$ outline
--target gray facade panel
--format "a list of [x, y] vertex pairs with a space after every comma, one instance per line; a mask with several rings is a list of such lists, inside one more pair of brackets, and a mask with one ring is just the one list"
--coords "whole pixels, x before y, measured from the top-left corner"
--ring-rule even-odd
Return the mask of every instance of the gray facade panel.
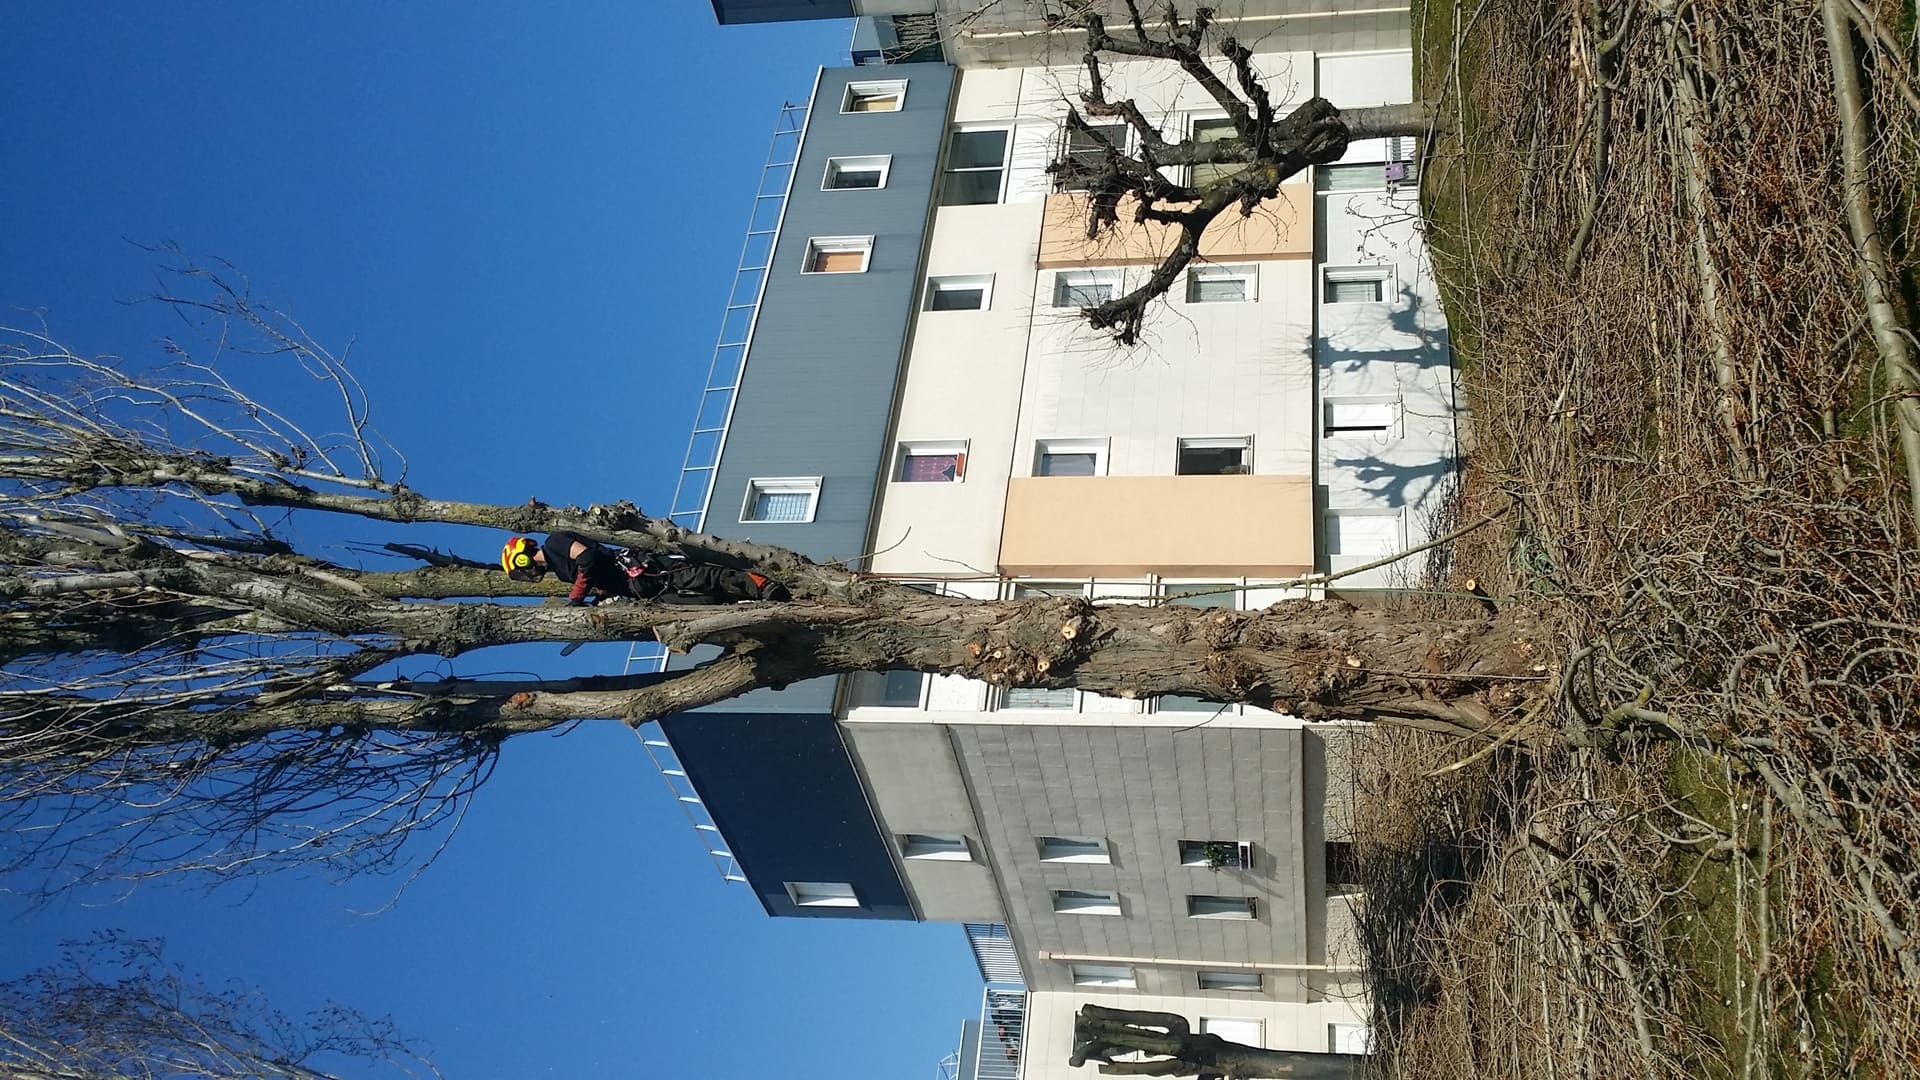
[[[711, 534], [784, 546], [819, 560], [854, 560], [864, 552], [878, 483], [892, 459], [888, 439], [909, 323], [919, 300], [922, 255], [953, 86], [953, 69], [937, 63], [823, 70], [819, 81], [712, 491], [705, 527]], [[819, 477], [822, 483], [813, 521], [805, 523], [749, 523], [740, 521], [752, 478]], [[796, 685], [777, 694], [757, 693], [716, 709], [811, 713], [831, 710], [837, 679], [822, 679]], [[873, 237], [867, 269], [861, 273], [803, 274], [809, 239], [822, 237]], [[821, 190], [829, 158], [890, 155], [886, 184], [878, 189]], [[841, 113], [848, 83], [905, 81], [906, 92], [899, 112]]]

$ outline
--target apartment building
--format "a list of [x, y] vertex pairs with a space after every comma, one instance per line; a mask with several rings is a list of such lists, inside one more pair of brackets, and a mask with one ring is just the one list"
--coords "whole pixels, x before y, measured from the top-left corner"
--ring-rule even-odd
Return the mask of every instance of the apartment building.
[[[1287, 579], [1369, 563], [1423, 538], [1453, 471], [1452, 385], [1445, 328], [1415, 230], [1413, 147], [1388, 140], [1354, 144], [1342, 162], [1303, 174], [1252, 217], [1219, 224], [1134, 349], [1121, 349], [1077, 319], [1078, 308], [1128, 289], [1154, 265], [1162, 238], [1137, 228], [1087, 242], [1082, 194], [1057, 189], [1045, 166], [1074, 148], [1062, 123], [1085, 69], [1014, 49], [1003, 37], [990, 60], [869, 64], [820, 72], [804, 116], [777, 143], [673, 515], [685, 525], [784, 546], [952, 594], [986, 598], [1072, 591], [1101, 602], [1260, 607], [1299, 592]], [[1352, 1052], [1364, 1047], [1367, 1007], [1354, 944], [1340, 733], [1257, 708], [1172, 698], [1138, 701], [898, 672], [816, 680], [662, 721], [655, 741], [722, 864], [775, 916], [941, 920], [965, 925], [985, 979], [1025, 991], [996, 990], [972, 1036], [973, 1055], [1028, 1080], [1092, 1074], [1067, 1067], [1074, 1010], [1089, 1002], [1178, 1012], [1231, 1039], [1285, 1049]], [[1410, 98], [1410, 57], [1403, 46], [1322, 52], [1288, 26], [1254, 60], [1276, 100], [1378, 105]], [[1219, 105], [1165, 64], [1114, 64], [1109, 92], [1134, 96], [1170, 137], [1218, 130]], [[714, 2], [720, 14], [774, 17], [796, 4]], [[1386, 586], [1406, 571], [1391, 565], [1342, 582]], [[1368, 46], [1405, 28], [1367, 13]]]

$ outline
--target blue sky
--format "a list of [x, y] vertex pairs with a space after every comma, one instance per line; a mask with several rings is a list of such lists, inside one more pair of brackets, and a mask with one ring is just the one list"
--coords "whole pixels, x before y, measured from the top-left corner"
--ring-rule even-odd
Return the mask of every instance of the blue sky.
[[[717, 28], [704, 0], [587, 4], [12, 4], [0, 16], [0, 146], [0, 304], [83, 352], [139, 353], [171, 328], [158, 308], [123, 303], [152, 290], [152, 258], [134, 245], [164, 243], [231, 262], [325, 343], [347, 345], [386, 436], [407, 453], [418, 489], [460, 499], [586, 503], [624, 497], [665, 510], [779, 105], [805, 99], [818, 66], [844, 63], [846, 23]], [[44, 962], [60, 939], [105, 926], [168, 938], [171, 956], [205, 978], [255, 983], [293, 1012], [334, 999], [398, 1020], [452, 1077], [916, 1078], [929, 1076], [979, 999], [979, 982], [957, 927], [767, 919], [744, 887], [722, 882], [630, 731], [606, 725], [513, 744], [449, 850], [419, 881], [282, 876], [208, 895], [188, 886], [148, 886], [115, 903], [71, 902], [31, 915], [0, 901], [0, 975]]]

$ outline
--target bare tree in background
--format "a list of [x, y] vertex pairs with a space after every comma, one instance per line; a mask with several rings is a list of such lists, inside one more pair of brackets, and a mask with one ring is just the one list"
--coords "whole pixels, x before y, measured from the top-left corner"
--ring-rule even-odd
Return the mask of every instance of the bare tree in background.
[[[1280, 195], [1280, 185], [1309, 166], [1339, 161], [1353, 140], [1430, 134], [1438, 118], [1425, 103], [1342, 110], [1316, 96], [1281, 114], [1246, 44], [1217, 28], [1214, 8], [1199, 6], [1186, 19], [1172, 2], [1149, 15], [1137, 0], [1125, 0], [1127, 27], [1116, 32], [1092, 5], [1071, 8], [1058, 21], [1084, 28], [1086, 81], [1077, 105], [1068, 111], [1069, 146], [1079, 143], [1081, 152], [1066, 152], [1049, 169], [1062, 184], [1087, 193], [1086, 235], [1093, 240], [1145, 222], [1174, 229], [1173, 244], [1145, 282], [1127, 293], [1083, 310], [1092, 328], [1109, 331], [1122, 346], [1135, 344], [1150, 305], [1165, 295], [1200, 253], [1203, 233], [1223, 216], [1244, 218]], [[1134, 99], [1109, 96], [1111, 64], [1129, 60], [1157, 60], [1173, 64], [1207, 93], [1232, 122], [1232, 135], [1169, 141]], [[1129, 137], [1110, 134], [1115, 120], [1124, 122]]]
[[254, 990], [208, 987], [166, 961], [159, 942], [107, 934], [92, 941], [68, 944], [60, 961], [0, 985], [0, 1077], [10, 1080], [328, 1080], [341, 1076], [418, 1078], [442, 1075], [388, 1023], [333, 1004], [297, 1019], [275, 1010]]
[[[38, 332], [7, 332], [0, 402], [0, 809], [9, 831], [6, 865], [57, 869], [55, 885], [192, 868], [229, 876], [292, 862], [327, 861], [348, 870], [388, 868], [410, 835], [451, 821], [491, 768], [503, 740], [599, 717], [630, 724], [818, 676], [894, 669], [963, 676], [1002, 686], [1070, 687], [1128, 699], [1175, 693], [1282, 709], [1309, 719], [1380, 719], [1459, 732], [1486, 732], [1540, 680], [1539, 648], [1523, 621], [1492, 618], [1413, 623], [1336, 604], [1285, 603], [1254, 612], [1092, 602], [1075, 596], [992, 602], [933, 595], [773, 547], [692, 534], [620, 502], [583, 511], [525, 501], [482, 504], [434, 499], [407, 484], [396, 453], [377, 438], [357, 384], [335, 357], [284, 316], [256, 304], [236, 280], [189, 268], [165, 303], [200, 320], [156, 368], [79, 357]], [[324, 557], [301, 534], [325, 520], [390, 541], [423, 522], [478, 527], [458, 542], [489, 556], [506, 534], [570, 529], [633, 548], [763, 571], [790, 587], [794, 601], [699, 608], [629, 602], [582, 609], [530, 603], [558, 586], [516, 584], [482, 561], [390, 544], [428, 564], [381, 570]], [[714, 645], [719, 655], [683, 671], [581, 678], [479, 678], [493, 646], [566, 641], [658, 641], [677, 651]], [[345, 411], [330, 427], [305, 427], [227, 374], [238, 363], [249, 381], [303, 371]], [[440, 678], [397, 679], [390, 666], [406, 657], [440, 658]]]

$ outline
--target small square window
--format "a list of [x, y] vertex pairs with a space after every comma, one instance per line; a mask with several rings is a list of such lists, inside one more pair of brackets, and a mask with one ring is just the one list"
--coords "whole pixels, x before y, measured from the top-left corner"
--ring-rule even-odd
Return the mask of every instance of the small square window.
[[1323, 400], [1323, 437], [1385, 434], [1397, 434], [1399, 426], [1400, 406], [1398, 399], [1391, 397], [1331, 397]]
[[1109, 440], [1105, 438], [1086, 439], [1043, 439], [1037, 441], [1034, 468], [1034, 476], [1100, 476], [1105, 474]]
[[759, 478], [748, 481], [740, 522], [771, 523], [805, 523], [813, 521], [822, 481], [816, 478]]
[[1040, 861], [1052, 863], [1082, 863], [1107, 864], [1111, 862], [1110, 852], [1105, 838], [1089, 837], [1063, 837], [1043, 836], [1036, 838]]
[[1256, 897], [1226, 896], [1197, 894], [1187, 897], [1188, 917], [1196, 919], [1252, 920], [1257, 916]]
[[1223, 438], [1183, 438], [1178, 441], [1177, 475], [1240, 475], [1251, 473], [1251, 437], [1227, 437]]
[[923, 834], [908, 833], [898, 837], [902, 858], [910, 860], [945, 861], [973, 861], [966, 837], [955, 835]]
[[855, 908], [860, 906], [856, 893], [850, 884], [835, 882], [786, 882], [786, 888], [794, 904], [803, 907], [832, 907]]
[[1183, 840], [1178, 843], [1181, 866], [1214, 869], [1236, 869], [1249, 867], [1251, 859], [1251, 846], [1244, 842], [1232, 840]]
[[936, 442], [904, 442], [899, 445], [894, 477], [896, 482], [911, 483], [951, 483], [963, 480], [965, 471], [967, 444], [963, 441], [940, 441]]
[[1257, 297], [1258, 268], [1255, 264], [1241, 265], [1211, 265], [1195, 267], [1187, 271], [1186, 299], [1187, 303], [1225, 303], [1254, 301]]
[[929, 278], [924, 303], [924, 311], [986, 310], [990, 305], [993, 275], [946, 276]]
[[868, 237], [817, 237], [808, 239], [803, 266], [803, 273], [812, 274], [862, 273], [867, 270], [874, 238]]
[[876, 189], [885, 187], [890, 168], [890, 156], [886, 155], [830, 158], [826, 166], [821, 190], [843, 190]]
[[903, 80], [891, 81], [848, 83], [842, 103], [841, 113], [896, 112], [902, 108], [908, 83]]
[[940, 198], [941, 205], [977, 205], [998, 203], [1003, 197], [1010, 132], [1003, 128], [954, 131], [950, 136]]
[[1203, 970], [1197, 973], [1198, 988], [1203, 991], [1258, 992], [1262, 989], [1262, 979], [1258, 973], [1247, 971], [1211, 971]]
[[1122, 965], [1090, 964], [1069, 964], [1069, 970], [1075, 986], [1096, 988], [1131, 989], [1136, 988], [1136, 978], [1133, 968]]
[[1359, 267], [1328, 267], [1323, 270], [1323, 303], [1328, 305], [1378, 303], [1389, 302], [1394, 296], [1394, 273], [1390, 266], [1363, 266]]
[[1055, 273], [1052, 296], [1052, 306], [1056, 308], [1084, 308], [1096, 306], [1112, 300], [1119, 295], [1119, 274], [1114, 271], [1063, 271]]
[[1053, 890], [1052, 895], [1054, 912], [1064, 914], [1117, 916], [1121, 914], [1119, 894], [1108, 891], [1074, 890]]

